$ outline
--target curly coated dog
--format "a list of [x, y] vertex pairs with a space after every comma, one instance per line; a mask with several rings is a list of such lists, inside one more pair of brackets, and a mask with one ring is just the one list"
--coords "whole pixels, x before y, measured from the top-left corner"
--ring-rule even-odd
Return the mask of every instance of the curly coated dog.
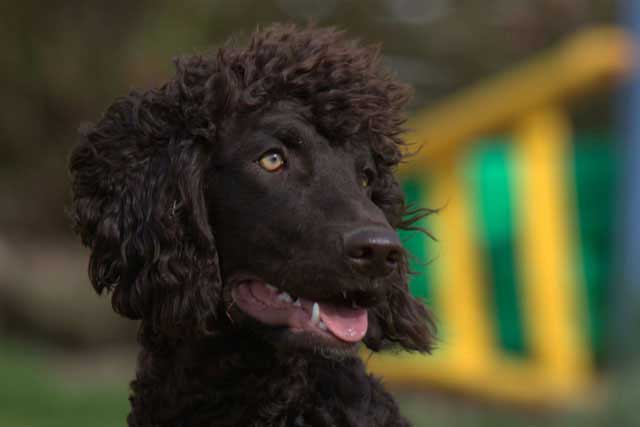
[[403, 111], [409, 90], [380, 65], [378, 50], [346, 39], [343, 32], [311, 26], [275, 25], [252, 34], [247, 47], [226, 46], [213, 55], [183, 57], [176, 61], [176, 76], [159, 88], [134, 92], [113, 102], [98, 123], [85, 129], [70, 161], [73, 191], [72, 214], [76, 231], [90, 251], [89, 276], [97, 293], [111, 293], [113, 308], [123, 316], [140, 320], [139, 341], [141, 345], [136, 378], [132, 383], [130, 426], [409, 426], [377, 379], [368, 374], [357, 352], [362, 343], [375, 352], [389, 347], [429, 353], [435, 330], [428, 310], [408, 293], [406, 256], [395, 230], [415, 228], [415, 222], [430, 211], [408, 209], [393, 172], [403, 156]]

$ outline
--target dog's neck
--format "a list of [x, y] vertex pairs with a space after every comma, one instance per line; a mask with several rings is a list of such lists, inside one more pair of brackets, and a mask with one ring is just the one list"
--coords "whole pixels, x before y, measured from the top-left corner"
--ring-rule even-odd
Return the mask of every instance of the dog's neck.
[[185, 427], [208, 426], [346, 426], [406, 426], [410, 425], [399, 415], [395, 402], [373, 377], [367, 374], [361, 360], [356, 356], [329, 358], [311, 351], [284, 353], [249, 335], [233, 335], [194, 341], [176, 341], [143, 345], [139, 360], [137, 378], [133, 383], [132, 412], [128, 422], [133, 426], [181, 426]]

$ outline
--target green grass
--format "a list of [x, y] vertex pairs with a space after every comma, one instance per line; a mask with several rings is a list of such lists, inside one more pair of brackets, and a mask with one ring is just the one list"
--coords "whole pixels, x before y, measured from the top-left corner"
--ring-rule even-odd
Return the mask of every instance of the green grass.
[[[125, 427], [128, 408], [126, 380], [112, 381], [108, 384], [96, 382], [88, 377], [86, 383], [94, 385], [82, 385], [77, 382], [62, 382], [63, 375], [54, 373], [45, 354], [38, 348], [0, 340], [0, 426], [23, 427]], [[640, 400], [640, 363], [615, 377], [610, 378], [608, 397], [599, 408], [581, 412], [565, 413], [537, 411], [532, 408], [525, 411], [505, 406], [476, 403], [470, 398], [459, 399], [431, 394], [407, 393], [397, 394], [403, 414], [413, 421], [415, 427], [443, 426], [456, 427], [527, 427], [531, 426], [560, 427], [603, 427], [607, 426], [626, 427], [639, 427], [640, 423], [637, 413], [637, 405]]]
[[4, 341], [0, 341], [0, 426], [23, 427], [69, 427], [78, 426], [107, 427], [124, 426], [128, 407], [126, 383], [120, 387], [109, 385], [82, 386], [62, 383], [46, 366], [46, 357], [32, 348], [16, 344], [8, 344]]
[[636, 360], [623, 369], [619, 369], [615, 374], [609, 375], [600, 385], [603, 389], [594, 391], [590, 405], [561, 411], [531, 407], [526, 409], [496, 404], [480, 403], [468, 397], [462, 399], [451, 397], [423, 395], [415, 393], [397, 395], [403, 414], [413, 422], [415, 427], [445, 426], [452, 427], [607, 427], [640, 427], [640, 416], [638, 410], [640, 399], [640, 360]]

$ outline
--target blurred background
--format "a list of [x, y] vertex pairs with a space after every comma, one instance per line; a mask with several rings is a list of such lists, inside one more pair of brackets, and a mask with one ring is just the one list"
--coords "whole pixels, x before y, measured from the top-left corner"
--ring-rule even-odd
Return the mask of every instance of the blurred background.
[[640, 401], [639, 316], [638, 224], [639, 208], [640, 132], [633, 120], [640, 112], [633, 61], [635, 18], [640, 18], [639, 2], [607, 0], [316, 0], [68, 1], [3, 2], [0, 8], [0, 90], [3, 107], [0, 111], [0, 336], [0, 426], [121, 426], [128, 411], [127, 391], [135, 363], [135, 324], [113, 315], [108, 299], [94, 296], [86, 276], [87, 253], [72, 236], [65, 211], [70, 199], [67, 159], [81, 123], [96, 120], [113, 99], [135, 88], [151, 88], [172, 77], [172, 57], [215, 49], [233, 35], [241, 40], [258, 26], [278, 21], [308, 22], [337, 26], [368, 43], [382, 43], [385, 63], [416, 90], [411, 106], [409, 140], [425, 147], [400, 173], [407, 197], [414, 203], [443, 209], [423, 224], [437, 236], [437, 242], [417, 235], [402, 236], [415, 258], [412, 291], [434, 308], [440, 323], [440, 346], [432, 358], [405, 355], [371, 358], [370, 369], [384, 376], [415, 425], [485, 426], [640, 426], [636, 403]]

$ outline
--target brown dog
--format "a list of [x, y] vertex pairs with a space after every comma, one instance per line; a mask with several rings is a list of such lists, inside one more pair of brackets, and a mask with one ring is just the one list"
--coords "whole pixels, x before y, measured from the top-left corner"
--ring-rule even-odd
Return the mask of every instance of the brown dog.
[[72, 155], [73, 213], [77, 233], [91, 250], [90, 277], [97, 292], [111, 292], [114, 310], [125, 316], [141, 320], [139, 369], [132, 387], [130, 426], [408, 426], [388, 393], [366, 371], [356, 352], [361, 342], [374, 351], [395, 346], [426, 353], [430, 348], [434, 326], [426, 309], [408, 293], [406, 256], [395, 230], [409, 227], [428, 210], [408, 211], [392, 171], [402, 158], [402, 113], [409, 91], [379, 66], [377, 51], [345, 39], [341, 31], [276, 25], [253, 34], [247, 48], [224, 47], [214, 56], [194, 56], [177, 60], [177, 75], [162, 87], [117, 99], [97, 124], [86, 131]]

